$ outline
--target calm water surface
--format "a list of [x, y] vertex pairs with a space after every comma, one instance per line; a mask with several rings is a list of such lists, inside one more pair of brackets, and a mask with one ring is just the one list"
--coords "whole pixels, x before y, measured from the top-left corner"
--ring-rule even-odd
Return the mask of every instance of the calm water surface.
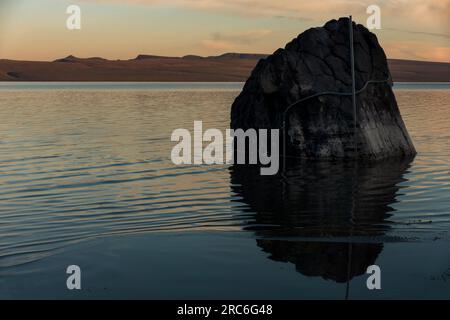
[[[395, 89], [402, 115], [418, 151], [416, 158], [375, 164], [349, 163], [303, 163], [289, 165], [285, 178], [260, 176], [255, 168], [220, 166], [174, 166], [170, 160], [172, 130], [179, 128], [193, 129], [193, 120], [203, 120], [204, 128], [228, 129], [230, 106], [242, 87], [240, 83], [192, 84], [71, 83], [0, 83], [0, 298], [328, 298], [450, 298], [450, 84], [396, 84]], [[65, 268], [72, 264], [80, 265], [83, 273], [83, 291], [70, 293], [65, 286]], [[374, 263], [382, 269], [382, 291], [369, 291], [366, 287], [366, 268]]]

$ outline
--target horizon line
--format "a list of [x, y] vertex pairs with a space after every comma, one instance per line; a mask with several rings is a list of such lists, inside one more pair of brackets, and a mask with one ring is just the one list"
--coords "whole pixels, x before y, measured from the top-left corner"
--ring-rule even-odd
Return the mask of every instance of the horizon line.
[[[273, 54], [263, 53], [234, 52], [225, 52], [220, 54], [215, 55], [211, 55], [205, 56], [193, 54], [187, 54], [179, 56], [170, 56], [150, 54], [138, 54], [131, 58], [125, 59], [104, 58], [100, 56], [92, 56], [82, 57], [71, 54], [67, 56], [61, 58], [61, 57], [51, 60], [31, 60], [25, 59], [25, 60], [10, 58], [0, 58], [0, 61], [4, 60], [22, 62], [60, 62], [57, 60], [70, 59], [77, 59], [84, 60], [95, 59], [99, 59], [113, 62], [118, 61], [128, 61], [139, 60], [139, 57], [143, 57], [142, 60], [146, 60], [162, 58], [171, 59], [185, 59], [190, 57], [193, 58], [203, 59], [214, 58], [218, 58], [223, 57], [227, 55], [237, 55], [260, 56], [265, 56], [267, 57]], [[446, 64], [450, 63], [450, 61], [434, 61], [422, 60], [399, 58], [393, 58], [387, 57], [387, 60], [398, 60], [414, 62], [437, 63], [441, 63]]]

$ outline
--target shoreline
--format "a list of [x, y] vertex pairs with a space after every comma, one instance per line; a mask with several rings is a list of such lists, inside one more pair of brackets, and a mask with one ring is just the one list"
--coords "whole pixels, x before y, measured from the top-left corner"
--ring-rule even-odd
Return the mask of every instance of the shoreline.
[[[231, 83], [236, 82], [245, 82], [250, 76], [260, 59], [248, 57], [242, 58], [208, 58], [196, 59], [156, 57], [138, 60], [110, 60], [89, 58], [85, 59], [78, 58], [62, 59], [51, 62], [17, 61], [0, 59], [0, 82], [137, 82], [167, 82], [171, 83], [182, 82], [202, 82], [206, 83], [215, 82]], [[429, 62], [408, 60], [388, 59], [389, 68], [394, 82], [450, 82], [450, 63], [438, 62]]]

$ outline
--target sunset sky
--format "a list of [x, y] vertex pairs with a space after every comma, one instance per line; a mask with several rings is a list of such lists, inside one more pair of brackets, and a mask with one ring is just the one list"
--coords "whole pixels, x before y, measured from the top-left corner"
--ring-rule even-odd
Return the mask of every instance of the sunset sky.
[[[351, 14], [358, 23], [366, 24], [367, 16], [366, 9], [371, 3], [381, 7], [381, 30], [373, 30], [377, 35], [389, 58], [450, 62], [450, 0], [403, 0], [367, 1], [339, 0], [335, 1], [263, 0], [98, 0], [86, 1], [44, 0], [0, 0], [0, 59], [37, 60], [52, 60], [72, 54], [81, 57], [99, 56], [112, 59], [128, 59], [140, 54], [179, 56], [188, 54], [213, 55], [229, 52], [271, 53], [308, 28], [322, 25], [328, 20]], [[66, 8], [72, 4], [80, 5], [82, 12], [82, 29], [73, 31], [66, 29]]]

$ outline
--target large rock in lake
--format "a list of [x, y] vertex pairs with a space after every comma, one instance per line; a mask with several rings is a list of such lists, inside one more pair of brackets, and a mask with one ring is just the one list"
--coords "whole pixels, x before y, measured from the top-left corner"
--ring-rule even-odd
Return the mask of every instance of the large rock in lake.
[[[286, 115], [286, 132], [287, 154], [309, 158], [349, 158], [377, 159], [389, 157], [414, 155], [416, 152], [400, 114], [392, 87], [386, 56], [375, 35], [361, 25], [353, 23], [354, 39], [356, 91], [366, 88], [357, 94], [357, 124], [355, 132], [352, 96], [323, 95], [310, 99], [295, 106]], [[308, 96], [326, 91], [351, 93], [352, 87], [349, 28], [349, 18], [342, 18], [325, 23], [323, 27], [311, 28], [286, 45], [285, 49], [280, 49], [265, 59], [260, 60], [232, 107], [231, 120], [231, 128], [254, 129], [282, 128], [283, 114], [287, 107], [297, 101]], [[366, 83], [370, 80], [388, 80], [387, 82]]]

